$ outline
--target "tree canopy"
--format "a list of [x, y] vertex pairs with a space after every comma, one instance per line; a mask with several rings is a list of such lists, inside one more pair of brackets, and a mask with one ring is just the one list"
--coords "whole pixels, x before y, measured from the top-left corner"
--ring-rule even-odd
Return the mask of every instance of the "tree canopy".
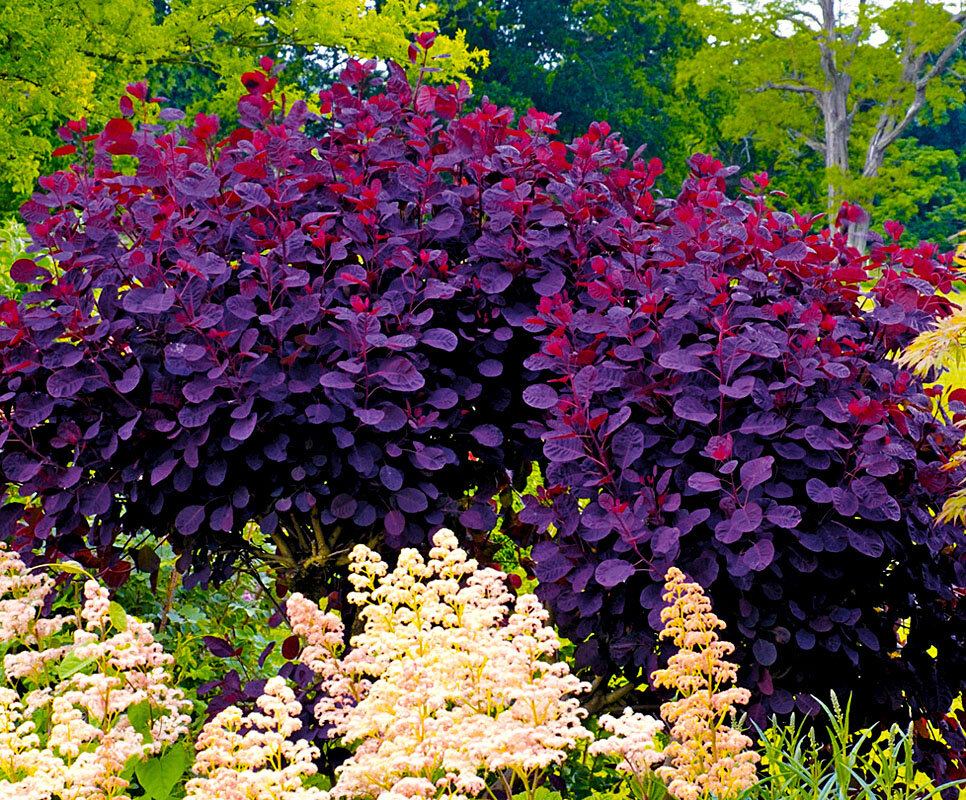
[[686, 173], [685, 160], [702, 139], [695, 132], [695, 121], [702, 119], [689, 102], [674, 95], [675, 61], [701, 44], [699, 29], [689, 25], [684, 13], [691, 0], [500, 0], [486, 4], [467, 0], [439, 0], [442, 29], [454, 35], [465, 30], [466, 41], [489, 52], [490, 64], [475, 87], [476, 93], [524, 112], [531, 106], [560, 113], [560, 133], [569, 138], [585, 133], [592, 120], [606, 120], [624, 139], [631, 151], [645, 144], [648, 155], [661, 157], [678, 179]]
[[[783, 0], [744, 3], [737, 11], [734, 3], [719, 1], [689, 5], [690, 19], [709, 44], [679, 63], [678, 85], [704, 95], [731, 94], [731, 109], [721, 122], [722, 133], [728, 138], [750, 137], [792, 161], [810, 161], [817, 154], [830, 210], [840, 199], [872, 206], [888, 191], [884, 176], [898, 177], [903, 173], [894, 160], [901, 139], [924, 110], [938, 116], [963, 103], [962, 79], [955, 70], [966, 35], [966, 13], [951, 13], [941, 3], [912, 0], [894, 3], [860, 3], [853, 13], [839, 0], [825, 0], [809, 5]], [[853, 242], [864, 247], [868, 219], [854, 225]], [[923, 165], [930, 155], [910, 152], [916, 145], [906, 141], [904, 155]]]

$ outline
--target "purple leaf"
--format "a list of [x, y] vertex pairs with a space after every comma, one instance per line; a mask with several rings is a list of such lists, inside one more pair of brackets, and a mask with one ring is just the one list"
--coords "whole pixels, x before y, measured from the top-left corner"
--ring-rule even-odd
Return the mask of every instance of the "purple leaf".
[[106, 515], [111, 508], [114, 493], [109, 484], [97, 484], [86, 486], [82, 491], [79, 506], [81, 513], [86, 516], [95, 516]]
[[545, 384], [532, 384], [524, 389], [522, 396], [525, 403], [534, 408], [541, 409], [546, 409], [555, 406], [558, 401], [558, 395], [553, 389]]
[[489, 447], [496, 447], [503, 443], [503, 434], [497, 426], [490, 424], [484, 424], [472, 429], [470, 433], [480, 444]]
[[4, 477], [8, 480], [19, 484], [23, 484], [35, 477], [41, 468], [42, 464], [38, 461], [25, 454], [13, 452], [3, 457], [3, 469]]
[[688, 486], [698, 492], [705, 492], [716, 491], [721, 488], [721, 482], [719, 478], [711, 473], [703, 472], [697, 472], [688, 477]]
[[406, 513], [415, 514], [423, 511], [427, 508], [428, 504], [425, 494], [419, 490], [414, 488], [408, 487], [397, 492], [394, 497], [400, 510]]
[[571, 562], [559, 553], [546, 558], [537, 559], [536, 572], [539, 582], [546, 584], [551, 584], [556, 582], [567, 576], [573, 568]]
[[862, 554], [871, 558], [877, 558], [881, 557], [884, 551], [884, 544], [880, 535], [874, 532], [869, 532], [863, 533], [857, 532], [853, 532], [849, 539], [849, 543], [853, 549]]
[[694, 354], [684, 350], [674, 350], [662, 353], [658, 357], [658, 363], [663, 367], [679, 373], [694, 373], [700, 371], [703, 365], [700, 358]]
[[607, 559], [599, 564], [595, 570], [595, 578], [598, 583], [605, 588], [612, 588], [626, 581], [634, 575], [636, 571], [633, 565], [622, 559]]
[[381, 482], [385, 488], [392, 492], [398, 491], [402, 487], [404, 479], [402, 472], [391, 466], [385, 465], [380, 468], [379, 475]]
[[906, 317], [906, 312], [902, 304], [896, 302], [886, 306], [877, 306], [873, 309], [872, 314], [873, 319], [877, 322], [884, 325], [890, 325], [902, 323]]
[[397, 537], [401, 535], [405, 528], [405, 518], [402, 512], [394, 509], [387, 513], [385, 517], [385, 525], [386, 533], [391, 537]]
[[407, 359], [403, 357], [397, 357], [386, 362], [379, 372], [390, 386], [401, 391], [414, 391], [424, 386], [425, 380], [413, 364]]
[[14, 261], [9, 270], [10, 277], [18, 283], [29, 284], [50, 280], [51, 276], [48, 270], [44, 269], [31, 259], [22, 258]]
[[849, 447], [849, 442], [838, 430], [827, 428], [817, 425], [810, 425], [805, 430], [805, 439], [814, 449], [822, 451], [827, 451], [839, 448], [845, 448]]
[[763, 666], [770, 666], [775, 663], [777, 656], [777, 649], [774, 644], [764, 639], [759, 638], [755, 642], [752, 648], [756, 661]]
[[254, 430], [258, 420], [258, 416], [254, 413], [244, 419], [235, 421], [231, 426], [229, 434], [231, 438], [237, 441], [245, 441], [250, 437]]
[[332, 498], [330, 509], [332, 515], [338, 519], [349, 519], [355, 514], [358, 504], [354, 498], [347, 494], [340, 494]]
[[238, 184], [234, 187], [234, 191], [238, 196], [249, 208], [254, 206], [265, 208], [271, 205], [271, 200], [263, 187], [257, 183], [251, 182], [243, 182]]
[[75, 369], [64, 369], [53, 373], [47, 381], [47, 390], [51, 397], [58, 398], [72, 397], [78, 393], [84, 385], [86, 377], [83, 373]]
[[446, 388], [441, 388], [436, 390], [427, 398], [426, 403], [431, 406], [438, 409], [447, 409], [455, 407], [459, 401], [459, 395], [453, 390]]
[[127, 394], [137, 387], [142, 375], [142, 370], [139, 365], [135, 364], [125, 370], [121, 378], [115, 384], [116, 389], [123, 394]]
[[678, 546], [680, 536], [680, 532], [677, 528], [662, 526], [655, 533], [652, 539], [651, 546], [654, 552], [663, 555], [673, 552]]
[[174, 305], [175, 293], [171, 290], [160, 291], [156, 289], [142, 288], [134, 288], [122, 293], [122, 305], [125, 310], [132, 313], [149, 314], [160, 314], [169, 310]]
[[353, 410], [354, 415], [363, 423], [369, 425], [377, 425], [382, 422], [386, 415], [386, 411], [379, 409], [375, 409], [357, 408]]
[[562, 463], [576, 460], [585, 456], [581, 440], [574, 435], [566, 435], [559, 437], [549, 438], [545, 440], [543, 447], [543, 453], [551, 462]]
[[761, 507], [756, 503], [749, 503], [736, 511], [731, 518], [731, 524], [732, 530], [742, 533], [750, 533], [758, 528], [761, 523], [762, 518]]
[[231, 504], [227, 503], [214, 510], [210, 516], [210, 522], [212, 529], [225, 532], [231, 532], [234, 524], [234, 512]]
[[775, 547], [771, 540], [764, 539], [757, 542], [743, 554], [742, 560], [749, 570], [757, 572], [764, 570], [771, 564], [774, 559], [775, 553]]
[[806, 492], [809, 498], [818, 503], [827, 504], [832, 502], [832, 493], [830, 489], [821, 479], [815, 478], [810, 478], [806, 483]]
[[459, 343], [456, 334], [449, 330], [441, 328], [432, 328], [427, 330], [422, 334], [421, 341], [428, 346], [450, 352], [454, 351]]
[[234, 656], [236, 652], [228, 640], [218, 637], [207, 635], [203, 637], [204, 644], [213, 655], [219, 658], [229, 658]]
[[693, 421], [703, 425], [707, 425], [717, 418], [717, 415], [708, 409], [706, 405], [700, 400], [692, 395], [687, 395], [677, 400], [674, 404], [674, 413], [683, 419]]
[[840, 515], [847, 517], [851, 517], [855, 515], [858, 510], [858, 501], [855, 495], [846, 489], [836, 487], [831, 488], [833, 506]]
[[611, 442], [612, 451], [617, 458], [619, 466], [625, 469], [631, 467], [644, 453], [644, 436], [640, 428], [632, 424], [624, 427], [615, 434]]
[[153, 469], [150, 478], [150, 485], [155, 485], [169, 476], [179, 462], [173, 458], [167, 460]]
[[478, 368], [480, 373], [486, 377], [497, 377], [503, 373], [503, 366], [501, 362], [495, 359], [488, 359], [481, 362]]
[[867, 628], [863, 626], [864, 627], [858, 627], [855, 632], [858, 639], [863, 645], [876, 652], [880, 650], [880, 644], [876, 635]]
[[785, 529], [792, 529], [798, 526], [802, 518], [801, 513], [797, 507], [786, 505], [777, 505], [772, 507], [766, 512], [765, 517], [776, 526]]
[[31, 428], [47, 420], [54, 408], [55, 404], [53, 398], [44, 393], [37, 392], [20, 396], [15, 404], [14, 419], [17, 424], [25, 428]]
[[322, 374], [319, 380], [319, 384], [324, 387], [336, 389], [351, 389], [355, 388], [355, 383], [351, 377], [340, 371], [335, 370]]
[[718, 387], [721, 394], [734, 399], [740, 399], [749, 396], [753, 391], [755, 384], [755, 378], [752, 376], [743, 376], [738, 378], [729, 385], [722, 384]]
[[804, 242], [799, 240], [787, 244], [775, 251], [774, 256], [775, 260], [796, 263], [804, 261], [808, 254], [808, 249]]
[[741, 465], [739, 473], [742, 488], [746, 491], [749, 491], [755, 487], [767, 481], [772, 477], [774, 460], [773, 456], [763, 456], [749, 461]]
[[175, 525], [178, 532], [183, 536], [190, 536], [197, 532], [205, 518], [205, 511], [203, 506], [199, 505], [192, 505], [186, 507], [179, 512], [176, 518]]
[[225, 306], [230, 313], [241, 320], [252, 320], [257, 314], [253, 300], [250, 298], [234, 295], [226, 301]]

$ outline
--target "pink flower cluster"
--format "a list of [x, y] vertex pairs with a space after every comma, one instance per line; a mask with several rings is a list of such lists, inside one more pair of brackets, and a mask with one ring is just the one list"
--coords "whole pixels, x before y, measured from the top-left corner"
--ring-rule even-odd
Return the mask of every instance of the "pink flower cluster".
[[302, 709], [293, 692], [282, 677], [274, 677], [267, 682], [263, 693], [256, 702], [257, 710], [245, 715], [235, 705], [225, 709], [203, 727], [196, 744], [198, 754], [193, 769], [196, 777], [187, 782], [185, 800], [328, 800], [328, 794], [318, 789], [304, 787], [302, 779], [317, 772], [313, 760], [319, 756], [318, 748], [304, 740], [293, 741], [290, 737], [302, 727], [298, 716]]
[[675, 689], [676, 699], [661, 705], [661, 716], [670, 726], [670, 741], [662, 749], [654, 738], [665, 726], [660, 720], [627, 711], [618, 719], [606, 715], [601, 718], [601, 726], [614, 735], [591, 745], [590, 752], [620, 757], [618, 768], [631, 774], [640, 792], [653, 774], [666, 784], [668, 793], [679, 800], [697, 800], [701, 798], [734, 798], [756, 782], [756, 766], [759, 756], [749, 749], [753, 741], [725, 722], [736, 706], [748, 702], [750, 695], [747, 689], [724, 686], [736, 680], [737, 666], [726, 659], [734, 650], [733, 644], [719, 639], [718, 631], [726, 626], [712, 611], [710, 602], [699, 584], [687, 582], [680, 570], [673, 567], [667, 571], [664, 598], [669, 605], [660, 613], [664, 626], [661, 639], [671, 639], [677, 650], [670, 658], [666, 669], [655, 671], [651, 678], [654, 686]]
[[605, 739], [600, 739], [591, 744], [588, 750], [589, 754], [610, 756], [618, 759], [617, 769], [630, 775], [633, 788], [642, 796], [648, 796], [645, 788], [653, 774], [654, 767], [665, 760], [664, 749], [655, 738], [664, 728], [664, 723], [650, 716], [634, 712], [631, 708], [626, 708], [621, 716], [616, 718], [608, 714], [602, 715], [599, 720], [600, 727], [613, 735]]
[[27, 645], [36, 645], [61, 629], [66, 621], [66, 617], [43, 618], [40, 613], [45, 601], [54, 587], [54, 581], [49, 575], [40, 572], [28, 573], [20, 556], [7, 548], [5, 544], [0, 541], [0, 648], [4, 643], [19, 641]]
[[438, 531], [427, 562], [416, 550], [403, 550], [392, 572], [378, 554], [360, 545], [350, 554], [351, 602], [362, 607], [363, 631], [352, 638], [352, 649], [341, 659], [336, 656], [342, 639], [341, 622], [298, 594], [286, 606], [294, 629], [307, 641], [301, 659], [323, 676], [330, 698], [315, 709], [322, 722], [332, 722], [343, 741], [356, 747], [355, 752], [338, 770], [338, 780], [331, 792], [333, 798], [423, 799], [443, 797], [461, 800], [479, 795], [493, 782], [501, 782], [509, 797], [521, 791], [531, 798], [547, 768], [564, 760], [568, 750], [591, 735], [581, 724], [584, 713], [574, 695], [588, 690], [557, 657], [559, 642], [537, 597], [526, 593], [514, 600], [500, 571], [483, 569], [462, 550], [451, 530]]
[[[0, 546], [0, 638], [5, 686], [0, 692], [0, 797], [22, 800], [111, 800], [125, 797], [129, 782], [122, 774], [131, 761], [148, 757], [187, 732], [189, 720], [184, 711], [190, 706], [180, 689], [171, 687], [168, 668], [172, 660], [153, 639], [151, 626], [121, 612], [112, 614], [108, 591], [91, 579], [84, 585], [84, 601], [76, 617], [43, 618], [40, 613], [54, 582], [46, 575], [28, 573], [20, 557]], [[146, 727], [139, 731], [127, 714], [135, 705], [147, 710]]]

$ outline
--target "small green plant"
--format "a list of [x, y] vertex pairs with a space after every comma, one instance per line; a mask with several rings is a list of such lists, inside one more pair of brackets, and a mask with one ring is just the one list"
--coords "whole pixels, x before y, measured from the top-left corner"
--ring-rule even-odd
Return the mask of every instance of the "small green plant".
[[954, 781], [937, 786], [915, 767], [912, 724], [905, 730], [896, 723], [876, 735], [875, 728], [855, 733], [850, 726], [850, 701], [843, 708], [834, 693], [829, 705], [821, 704], [827, 718], [824, 736], [817, 733], [814, 725], [808, 720], [799, 723], [793, 714], [788, 724], [781, 724], [773, 716], [771, 725], [759, 734], [763, 753], [760, 781], [742, 794], [742, 800], [874, 800], [925, 800], [958, 783]]
[[11, 268], [14, 262], [24, 256], [24, 250], [29, 241], [24, 223], [18, 219], [10, 218], [0, 218], [0, 295], [8, 298], [19, 300], [27, 289], [26, 285], [18, 282], [11, 274]]
[[280, 607], [274, 584], [268, 584], [252, 571], [238, 571], [222, 584], [184, 586], [175, 565], [176, 556], [167, 544], [158, 548], [157, 572], [153, 578], [137, 571], [116, 593], [116, 599], [134, 614], [155, 624], [157, 640], [174, 659], [172, 676], [194, 705], [195, 715], [213, 710], [211, 704], [226, 694], [232, 695], [231, 702], [245, 698], [241, 688], [266, 676], [276, 675], [284, 662], [281, 644], [290, 632], [285, 625], [272, 626], [268, 623]]

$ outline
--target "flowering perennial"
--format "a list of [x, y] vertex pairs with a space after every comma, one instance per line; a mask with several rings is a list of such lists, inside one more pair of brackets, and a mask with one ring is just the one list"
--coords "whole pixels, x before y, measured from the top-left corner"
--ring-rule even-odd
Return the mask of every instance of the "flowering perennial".
[[687, 581], [679, 569], [671, 567], [666, 574], [664, 599], [669, 605], [661, 611], [661, 639], [671, 639], [677, 650], [669, 659], [667, 668], [655, 671], [652, 676], [653, 686], [674, 689], [677, 698], [660, 706], [661, 716], [670, 727], [670, 741], [662, 750], [655, 740], [655, 735], [665, 727], [660, 721], [626, 709], [622, 717], [602, 716], [600, 724], [614, 735], [591, 745], [589, 752], [621, 758], [618, 769], [630, 774], [640, 790], [653, 774], [665, 783], [670, 794], [680, 800], [696, 800], [704, 797], [733, 798], [756, 781], [756, 763], [760, 757], [750, 749], [752, 740], [724, 722], [737, 705], [747, 704], [750, 694], [747, 689], [724, 686], [736, 680], [737, 667], [725, 658], [735, 649], [732, 644], [720, 639], [717, 631], [726, 626], [712, 611], [711, 605], [701, 586]]
[[307, 642], [300, 658], [323, 676], [330, 698], [315, 709], [322, 722], [331, 722], [344, 741], [356, 745], [355, 753], [339, 768], [333, 798], [467, 798], [480, 795], [499, 782], [510, 797], [521, 791], [530, 799], [547, 768], [564, 760], [567, 751], [592, 735], [581, 726], [584, 713], [573, 695], [588, 690], [556, 656], [560, 644], [539, 601], [529, 593], [513, 599], [500, 572], [482, 568], [459, 547], [452, 531], [442, 530], [435, 534], [428, 562], [414, 549], [403, 549], [392, 572], [378, 554], [359, 544], [350, 555], [352, 602], [362, 607], [363, 631], [352, 638], [352, 648], [342, 660], [335, 657], [342, 637], [341, 622], [300, 595], [293, 595], [287, 607], [294, 628]]
[[107, 590], [91, 579], [84, 585], [84, 602], [76, 616], [43, 617], [42, 611], [55, 582], [47, 575], [28, 573], [21, 558], [0, 544], [0, 650], [3, 654], [4, 687], [0, 689], [0, 797], [21, 800], [108, 800], [127, 797], [129, 765], [162, 750], [188, 731], [187, 703], [181, 690], [170, 686], [169, 666], [172, 660], [153, 639], [152, 626], [127, 615], [109, 600]]
[[619, 759], [618, 770], [629, 774], [633, 786], [641, 796], [647, 795], [644, 789], [652, 776], [655, 766], [664, 761], [665, 755], [662, 747], [655, 736], [665, 728], [663, 722], [649, 715], [644, 715], [626, 707], [620, 718], [605, 714], [600, 717], [599, 722], [601, 728], [611, 733], [610, 737], [596, 741], [589, 746], [588, 752], [593, 755], [611, 756]]
[[670, 793], [681, 800], [691, 800], [712, 795], [718, 798], [733, 797], [755, 782], [757, 754], [750, 750], [752, 740], [724, 722], [736, 705], [747, 703], [751, 696], [747, 689], [736, 687], [722, 688], [736, 680], [737, 666], [725, 658], [735, 650], [732, 644], [719, 638], [717, 630], [726, 626], [712, 611], [710, 602], [699, 583], [687, 582], [682, 572], [673, 566], [666, 574], [664, 601], [671, 604], [660, 612], [664, 627], [660, 635], [662, 639], [671, 639], [679, 650], [669, 658], [668, 667], [651, 675], [654, 686], [675, 689], [678, 698], [661, 706], [661, 716], [671, 727], [671, 740], [664, 753], [670, 765], [659, 767], [657, 773], [668, 785]]
[[228, 707], [205, 725], [196, 743], [199, 752], [193, 770], [197, 777], [187, 783], [186, 800], [213, 800], [218, 797], [236, 800], [327, 800], [328, 794], [321, 790], [303, 786], [303, 777], [315, 774], [317, 769], [313, 761], [319, 754], [318, 748], [304, 740], [293, 740], [290, 736], [302, 727], [298, 715], [302, 709], [293, 692], [282, 677], [269, 679], [256, 704], [259, 709], [244, 716], [237, 706]]

